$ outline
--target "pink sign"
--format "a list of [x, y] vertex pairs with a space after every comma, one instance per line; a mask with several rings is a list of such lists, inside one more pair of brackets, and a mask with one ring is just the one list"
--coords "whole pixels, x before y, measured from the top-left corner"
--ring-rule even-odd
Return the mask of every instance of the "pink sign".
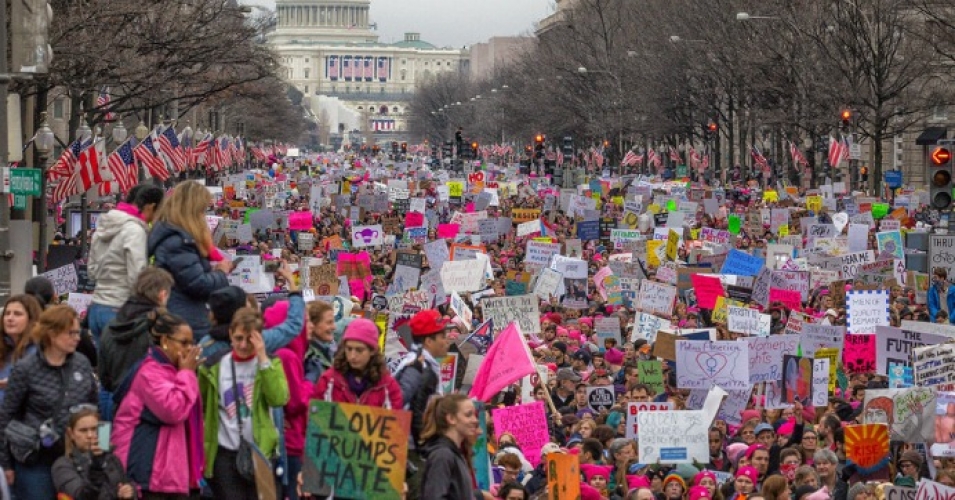
[[847, 334], [845, 337], [843, 353], [843, 363], [848, 373], [870, 373], [876, 371], [876, 338], [875, 334]]
[[506, 407], [492, 411], [495, 432], [499, 438], [504, 432], [511, 433], [520, 445], [521, 449], [532, 466], [536, 467], [540, 462], [541, 448], [550, 441], [544, 404], [541, 400], [532, 403]]
[[405, 227], [408, 228], [419, 227], [424, 226], [424, 214], [417, 212], [407, 212], [405, 218]]
[[475, 204], [472, 202], [468, 202], [465, 207], [466, 214], [467, 213], [471, 213], [475, 211]]
[[291, 212], [288, 216], [290, 230], [301, 231], [307, 231], [313, 229], [312, 212]]
[[456, 237], [460, 229], [460, 224], [438, 224], [437, 229], [437, 238], [452, 238]]
[[696, 293], [697, 302], [699, 307], [705, 309], [714, 309], [719, 296], [725, 296], [725, 292], [719, 278], [715, 277], [692, 274], [691, 281]]
[[801, 310], [801, 293], [796, 290], [786, 290], [771, 288], [769, 295], [769, 302], [780, 302], [788, 309], [796, 311]]

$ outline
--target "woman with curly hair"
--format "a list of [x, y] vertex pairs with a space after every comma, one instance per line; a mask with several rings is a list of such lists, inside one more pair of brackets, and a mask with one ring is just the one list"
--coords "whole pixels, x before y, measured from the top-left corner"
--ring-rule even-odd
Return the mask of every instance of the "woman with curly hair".
[[327, 401], [399, 409], [403, 407], [403, 402], [401, 388], [386, 367], [384, 357], [378, 346], [379, 329], [373, 322], [362, 317], [349, 323], [342, 338], [341, 346], [335, 354], [331, 368], [323, 372], [314, 386], [312, 398]]

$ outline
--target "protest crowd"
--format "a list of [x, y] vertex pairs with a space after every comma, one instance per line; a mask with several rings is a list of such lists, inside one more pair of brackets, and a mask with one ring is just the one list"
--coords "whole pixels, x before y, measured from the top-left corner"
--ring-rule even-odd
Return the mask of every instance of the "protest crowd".
[[887, 500], [955, 498], [955, 287], [949, 284], [949, 268], [907, 269], [904, 240], [925, 231], [927, 193], [901, 191], [891, 204], [831, 182], [813, 189], [735, 182], [719, 187], [657, 175], [617, 175], [595, 168], [569, 189], [492, 155], [462, 171], [429, 168], [422, 155], [402, 161], [324, 153], [290, 157], [274, 152], [263, 162], [165, 186], [147, 181], [132, 188], [101, 214], [79, 259], [36, 276], [5, 304], [0, 325], [0, 467], [13, 499], [388, 499]]

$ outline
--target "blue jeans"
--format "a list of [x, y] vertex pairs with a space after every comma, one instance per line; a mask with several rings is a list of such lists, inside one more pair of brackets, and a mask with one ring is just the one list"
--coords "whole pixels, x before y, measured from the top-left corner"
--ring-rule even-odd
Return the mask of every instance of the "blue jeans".
[[118, 308], [100, 304], [92, 303], [87, 310], [87, 321], [95, 343], [98, 347], [100, 336], [108, 324], [117, 314]]
[[14, 468], [15, 473], [14, 482], [12, 489], [12, 494], [15, 500], [56, 500], [57, 494], [52, 478], [51, 467], [43, 464], [28, 466], [19, 463], [15, 463]]
[[302, 457], [287, 456], [287, 469], [286, 476], [288, 479], [288, 485], [284, 487], [284, 497], [288, 500], [299, 500], [297, 493], [297, 479], [299, 474], [302, 470]]
[[113, 393], [101, 388], [99, 392], [99, 403], [100, 421], [112, 421], [114, 416], [113, 397]]

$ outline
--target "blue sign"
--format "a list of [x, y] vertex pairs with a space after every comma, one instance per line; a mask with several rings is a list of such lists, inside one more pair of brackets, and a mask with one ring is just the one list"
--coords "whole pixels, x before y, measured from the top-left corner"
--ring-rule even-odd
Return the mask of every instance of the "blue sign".
[[600, 232], [599, 221], [595, 220], [589, 221], [581, 221], [577, 223], [577, 238], [583, 241], [600, 240]]
[[884, 173], [885, 181], [888, 186], [893, 189], [901, 187], [903, 184], [903, 175], [902, 171], [894, 170], [889, 170]]
[[764, 259], [757, 257], [736, 249], [732, 249], [727, 256], [721, 270], [721, 274], [730, 274], [742, 276], [757, 276], [764, 265]]
[[687, 448], [660, 448], [660, 461], [663, 462], [674, 461], [681, 460], [679, 461], [687, 460]]

